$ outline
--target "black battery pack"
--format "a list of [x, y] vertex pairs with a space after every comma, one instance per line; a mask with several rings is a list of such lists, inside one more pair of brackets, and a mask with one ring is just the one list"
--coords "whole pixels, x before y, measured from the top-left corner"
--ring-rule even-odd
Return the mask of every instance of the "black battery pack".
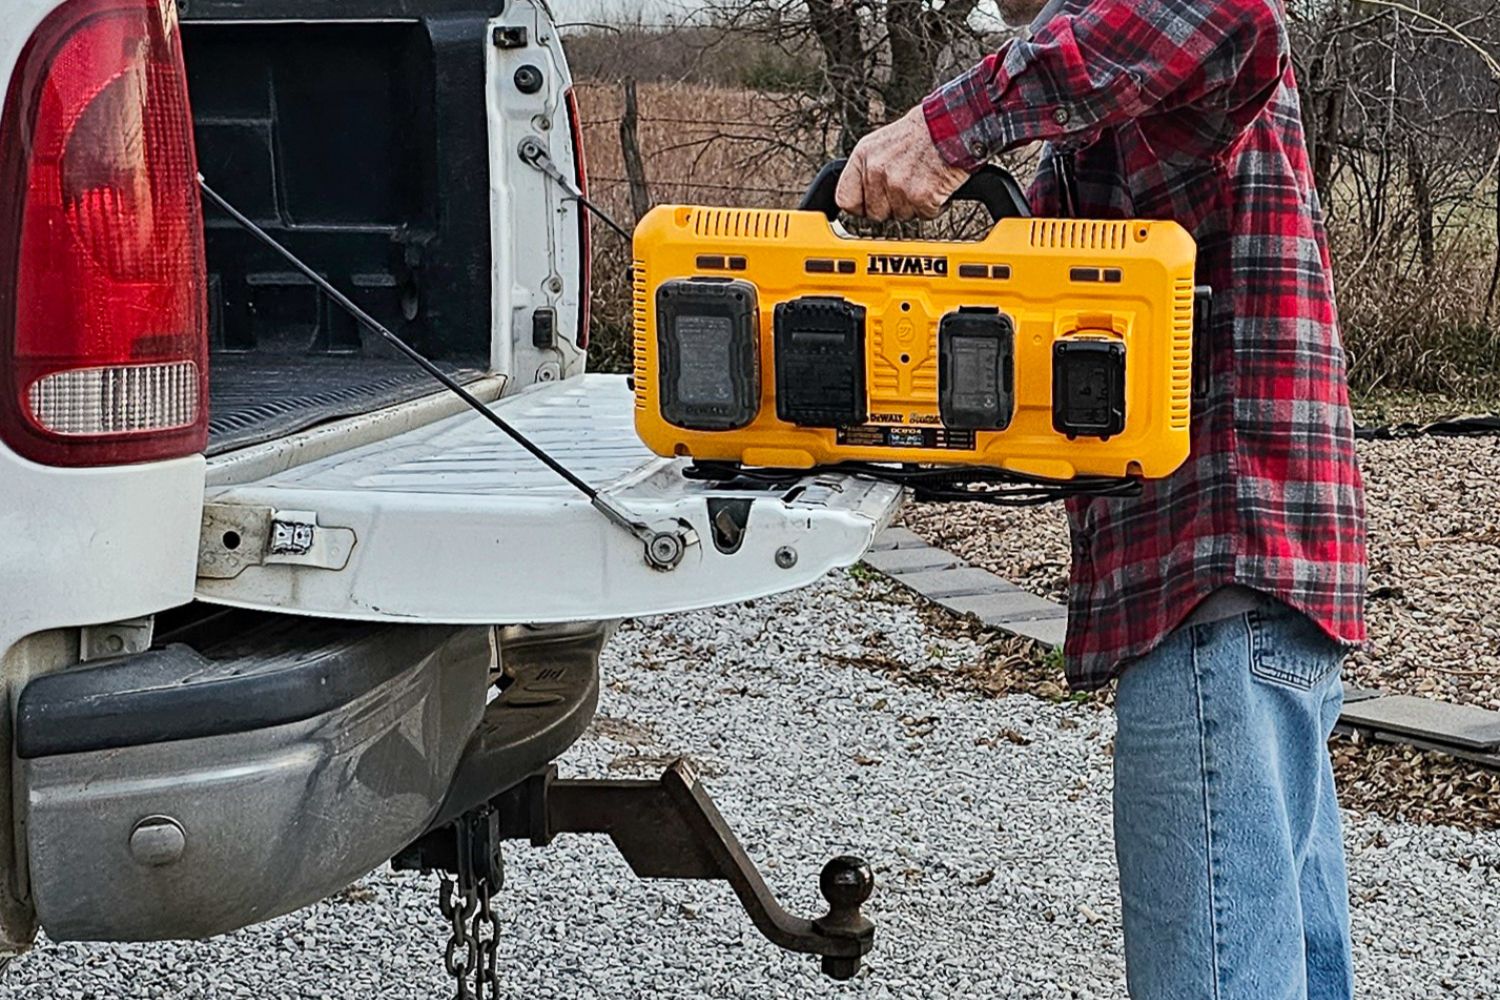
[[974, 430], [1001, 430], [1009, 426], [1014, 410], [1014, 329], [1010, 318], [992, 307], [965, 307], [941, 317], [938, 333], [939, 374], [938, 392], [940, 417], [945, 427]]
[[862, 424], [867, 420], [868, 407], [865, 377], [866, 309], [840, 297], [808, 296], [778, 303], [774, 311], [775, 387], [777, 416], [782, 421], [810, 427], [842, 427]]
[[1053, 428], [1071, 438], [1086, 436], [1106, 439], [1122, 432], [1125, 427], [1125, 344], [1115, 340], [1087, 338], [1072, 338], [1056, 341], [1053, 350]]
[[657, 291], [657, 330], [661, 375], [659, 396], [662, 417], [674, 426], [697, 430], [727, 430], [745, 427], [757, 417], [760, 405], [759, 316], [756, 288], [747, 281], [711, 278], [689, 278], [664, 282]]

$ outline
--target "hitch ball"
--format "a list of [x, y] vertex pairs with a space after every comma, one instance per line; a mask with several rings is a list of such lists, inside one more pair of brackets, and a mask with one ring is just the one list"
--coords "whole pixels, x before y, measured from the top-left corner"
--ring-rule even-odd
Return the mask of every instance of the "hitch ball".
[[[818, 929], [829, 936], [858, 938], [872, 933], [873, 925], [861, 912], [861, 907], [871, 896], [874, 885], [873, 873], [868, 863], [855, 856], [840, 856], [828, 861], [820, 874], [820, 889], [830, 908], [828, 913], [814, 922]], [[825, 955], [822, 960], [822, 972], [831, 978], [842, 981], [852, 979], [858, 971], [862, 960], [858, 957], [838, 957]]]

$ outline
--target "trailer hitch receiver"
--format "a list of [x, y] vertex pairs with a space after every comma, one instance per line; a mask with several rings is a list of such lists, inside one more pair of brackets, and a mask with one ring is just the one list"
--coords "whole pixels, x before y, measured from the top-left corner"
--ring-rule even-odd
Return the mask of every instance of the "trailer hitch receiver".
[[800, 918], [785, 911], [686, 762], [678, 760], [657, 780], [562, 780], [551, 767], [498, 796], [492, 803], [500, 819], [501, 837], [528, 840], [542, 847], [564, 832], [607, 834], [638, 877], [716, 880], [728, 882], [756, 928], [771, 942], [788, 951], [821, 956], [823, 973], [838, 981], [853, 978], [873, 944], [875, 925], [861, 912], [873, 889], [873, 874], [867, 862], [852, 856], [834, 857], [821, 871], [820, 888], [829, 905], [828, 913], [815, 919]]

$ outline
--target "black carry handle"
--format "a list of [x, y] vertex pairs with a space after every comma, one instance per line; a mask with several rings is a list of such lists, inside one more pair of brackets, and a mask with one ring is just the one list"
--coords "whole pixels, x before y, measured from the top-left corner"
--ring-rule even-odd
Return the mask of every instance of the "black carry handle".
[[[1031, 213], [1023, 190], [1008, 170], [987, 164], [978, 169], [951, 197], [949, 203], [964, 201], [984, 204], [995, 222], [1006, 218], [1029, 217]], [[831, 221], [838, 219], [839, 210], [836, 200], [836, 190], [847, 160], [840, 159], [829, 162], [821, 169], [807, 190], [798, 206], [799, 210], [822, 212]]]

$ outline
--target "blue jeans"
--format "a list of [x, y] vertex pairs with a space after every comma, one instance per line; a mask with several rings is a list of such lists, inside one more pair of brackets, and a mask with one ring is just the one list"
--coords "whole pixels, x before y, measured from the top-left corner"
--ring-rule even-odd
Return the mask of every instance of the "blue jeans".
[[1256, 609], [1224, 620], [1184, 626], [1124, 671], [1118, 686], [1114, 802], [1115, 842], [1120, 871], [1128, 988], [1134, 1000], [1348, 1000], [1353, 994], [1347, 882], [1342, 839], [1327, 740], [1341, 708], [1340, 649], [1307, 617], [1269, 599]]

